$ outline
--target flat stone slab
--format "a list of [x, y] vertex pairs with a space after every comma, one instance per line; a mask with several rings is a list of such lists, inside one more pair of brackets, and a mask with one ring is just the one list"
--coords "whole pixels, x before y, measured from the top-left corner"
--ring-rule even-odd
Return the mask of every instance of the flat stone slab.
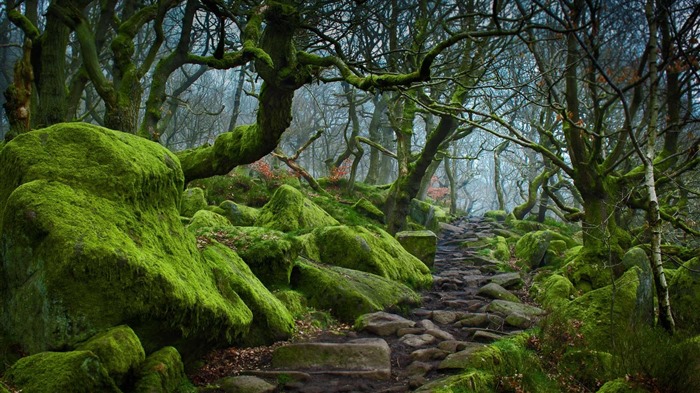
[[515, 272], [510, 273], [504, 273], [500, 274], [490, 277], [489, 282], [497, 284], [507, 289], [517, 288], [523, 285], [523, 281], [519, 273]]
[[477, 330], [472, 338], [475, 342], [488, 343], [490, 343], [498, 340], [504, 337], [498, 334], [486, 331], [481, 330]]
[[518, 314], [523, 315], [528, 317], [532, 317], [544, 315], [547, 312], [539, 308], [524, 304], [509, 301], [505, 300], [494, 300], [487, 306], [486, 310], [489, 312], [493, 312], [502, 314], [506, 316], [513, 314]]
[[238, 376], [228, 377], [218, 380], [216, 384], [218, 388], [228, 393], [271, 393], [275, 392], [277, 387], [256, 376], [248, 375]]
[[355, 375], [377, 379], [388, 379], [391, 375], [391, 350], [385, 340], [380, 338], [369, 338], [353, 340], [346, 343], [296, 343], [277, 348], [272, 355], [272, 367], [278, 369], [305, 371], [315, 375], [319, 369], [323, 373], [341, 375]]
[[406, 345], [413, 347], [419, 347], [431, 344], [437, 340], [433, 335], [427, 334], [417, 335], [409, 334], [401, 337], [399, 341]]
[[359, 317], [356, 324], [356, 328], [360, 331], [364, 330], [380, 336], [388, 336], [395, 335], [399, 329], [408, 328], [413, 328], [416, 323], [398, 315], [380, 311], [375, 313], [365, 314]]
[[471, 343], [466, 343], [466, 347], [462, 350], [449, 355], [439, 364], [438, 369], [463, 369], [468, 368], [472, 358], [472, 356], [482, 348], [486, 345], [479, 343]]
[[500, 285], [492, 282], [485, 285], [478, 290], [477, 294], [485, 296], [494, 299], [508, 300], [513, 302], [520, 303], [520, 301], [517, 296], [516, 296]]

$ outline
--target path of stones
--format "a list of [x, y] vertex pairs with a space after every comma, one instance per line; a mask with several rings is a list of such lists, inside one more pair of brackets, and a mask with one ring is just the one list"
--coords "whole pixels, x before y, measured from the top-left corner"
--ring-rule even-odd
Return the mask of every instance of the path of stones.
[[423, 293], [422, 307], [413, 310], [408, 318], [384, 312], [369, 314], [362, 317], [366, 325], [364, 329], [341, 336], [325, 335], [310, 342], [290, 344], [275, 350], [270, 370], [246, 372], [247, 376], [232, 378], [231, 383], [240, 387], [247, 386], [252, 389], [231, 391], [262, 392], [281, 391], [307, 393], [353, 392], [406, 392], [418, 389], [429, 381], [458, 372], [464, 367], [470, 353], [496, 339], [526, 328], [543, 312], [537, 308], [519, 303], [525, 292], [521, 288], [523, 283], [518, 273], [498, 273], [495, 262], [481, 255], [478, 247], [463, 247], [464, 242], [478, 242], [481, 238], [494, 236], [494, 230], [500, 225], [477, 218], [464, 218], [449, 225], [443, 224], [433, 271], [434, 283], [431, 289]]

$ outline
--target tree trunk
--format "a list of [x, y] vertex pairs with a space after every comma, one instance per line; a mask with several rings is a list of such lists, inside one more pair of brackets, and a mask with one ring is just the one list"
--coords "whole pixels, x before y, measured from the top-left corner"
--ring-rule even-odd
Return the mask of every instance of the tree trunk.
[[[370, 140], [376, 143], [381, 143], [381, 139], [382, 137], [380, 128], [382, 117], [387, 107], [387, 102], [383, 95], [378, 94], [373, 97], [374, 109], [368, 130]], [[369, 164], [367, 175], [365, 179], [365, 183], [370, 184], [378, 184], [380, 168], [380, 152], [375, 149], [370, 149]]]
[[498, 210], [506, 211], [506, 206], [502, 183], [501, 177], [500, 162], [500, 157], [501, 153], [505, 150], [508, 144], [508, 140], [498, 145], [494, 151], [494, 185], [498, 203]]

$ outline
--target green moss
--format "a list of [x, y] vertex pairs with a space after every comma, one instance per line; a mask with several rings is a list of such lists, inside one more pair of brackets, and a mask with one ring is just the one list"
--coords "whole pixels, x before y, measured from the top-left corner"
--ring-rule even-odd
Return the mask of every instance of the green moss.
[[133, 373], [136, 369], [145, 359], [145, 353], [142, 347], [139, 339], [130, 327], [123, 325], [108, 330], [93, 337], [76, 348], [78, 350], [90, 351], [97, 356], [110, 376], [119, 386], [123, 385], [133, 377]]
[[212, 228], [225, 227], [230, 225], [229, 220], [225, 217], [212, 211], [208, 210], [199, 210], [192, 217], [187, 228], [191, 233], [197, 233], [204, 228]]
[[491, 254], [490, 256], [499, 261], [504, 262], [508, 262], [511, 256], [510, 248], [506, 239], [502, 236], [497, 236], [490, 240], [491, 250]]
[[146, 350], [182, 339], [199, 344], [213, 340], [224, 343], [246, 329], [252, 319], [251, 313], [235, 293], [222, 293], [217, 286], [212, 270], [220, 271], [222, 277], [234, 276], [229, 266], [202, 262], [194, 237], [181, 225], [178, 210], [183, 180], [176, 158], [160, 145], [135, 136], [88, 125], [69, 123], [31, 132], [15, 138], [0, 154], [0, 183], [1, 239], [0, 256], [3, 285], [0, 289], [0, 324], [30, 353], [69, 346], [87, 339], [103, 329], [127, 323], [138, 333]]
[[547, 274], [539, 274], [535, 279], [535, 283], [530, 290], [530, 295], [540, 304], [550, 311], [567, 305], [573, 298], [576, 291], [573, 285], [567, 278], [557, 274]]
[[282, 290], [273, 292], [273, 295], [282, 302], [289, 311], [292, 316], [296, 319], [302, 316], [307, 313], [308, 309], [308, 303], [306, 297], [301, 292], [293, 290]]
[[480, 370], [469, 369], [461, 374], [439, 379], [423, 386], [414, 392], [418, 393], [491, 393], [495, 391], [495, 379], [492, 373]]
[[292, 273], [291, 285], [293, 289], [302, 293], [307, 297], [309, 306], [319, 309], [330, 310], [333, 315], [346, 322], [352, 322], [360, 315], [385, 309], [391, 307], [402, 307], [408, 305], [415, 305], [419, 300], [418, 295], [405, 285], [368, 273], [333, 266], [321, 265], [306, 261], [298, 260]]
[[433, 266], [437, 248], [437, 236], [431, 231], [406, 231], [398, 232], [395, 236], [404, 249], [419, 259], [429, 267]]
[[313, 228], [334, 225], [338, 225], [338, 221], [333, 218], [326, 212], [311, 201], [303, 196], [300, 191], [290, 186], [282, 185], [275, 193], [270, 201], [260, 210], [260, 214], [256, 222], [256, 226], [260, 226], [285, 232], [293, 231], [305, 228]]
[[436, 233], [440, 233], [440, 223], [445, 223], [450, 221], [451, 219], [450, 215], [440, 207], [417, 199], [413, 199], [410, 204], [409, 211], [409, 217], [417, 223]]
[[565, 307], [558, 310], [565, 319], [582, 321], [581, 332], [587, 340], [590, 349], [597, 350], [609, 350], [613, 342], [613, 335], [616, 330], [620, 330], [620, 327], [635, 323], [635, 311], [637, 307], [637, 290], [639, 285], [638, 268], [635, 267], [629, 270], [612, 285], [590, 291], [568, 303]]
[[204, 248], [202, 254], [205, 260], [213, 262], [217, 265], [225, 265], [235, 274], [230, 274], [226, 271], [213, 270], [214, 276], [218, 286], [225, 293], [232, 292], [238, 294], [252, 312], [253, 320], [249, 330], [242, 338], [242, 342], [247, 345], [261, 345], [287, 339], [291, 336], [294, 328], [294, 321], [288, 310], [258, 279], [238, 255], [224, 245], [214, 242]]
[[674, 318], [678, 328], [695, 334], [700, 333], [700, 315], [698, 312], [700, 305], [700, 274], [696, 273], [700, 268], [700, 257], [696, 257], [684, 263], [669, 282], [669, 293], [670, 299], [673, 309]]
[[208, 204], [219, 205], [226, 200], [230, 200], [243, 205], [254, 207], [261, 207], [271, 199], [272, 191], [268, 190], [268, 185], [261, 179], [256, 179], [252, 178], [240, 167], [229, 175], [221, 176], [214, 176], [204, 179], [199, 179], [190, 183], [190, 186], [196, 186], [205, 190], [207, 195]]
[[490, 219], [494, 221], [505, 221], [507, 216], [507, 215], [506, 211], [502, 210], [492, 210], [484, 213], [484, 217], [488, 219]]
[[380, 222], [384, 222], [385, 216], [383, 212], [368, 200], [364, 198], [360, 198], [356, 203], [352, 205], [353, 209], [354, 209], [361, 214], [370, 218], [376, 220]]
[[225, 226], [213, 227], [203, 229], [198, 233], [202, 236], [214, 239], [224, 244], [236, 252], [250, 268], [257, 278], [268, 288], [275, 288], [286, 287], [289, 283], [290, 274], [301, 247], [300, 241], [294, 237], [281, 232], [265, 228], [255, 227], [235, 227], [229, 225]]
[[315, 229], [309, 236], [304, 238], [305, 252], [310, 259], [333, 265], [372, 273], [393, 280], [405, 283], [414, 288], [426, 287], [432, 284], [432, 278], [429, 268], [422, 262], [403, 248], [399, 242], [386, 232], [376, 227], [338, 226], [331, 226]]
[[602, 386], [596, 393], [644, 393], [649, 392], [648, 390], [635, 386], [630, 382], [623, 378], [621, 378], [611, 381], [609, 381]]
[[165, 347], [148, 356], [140, 369], [134, 391], [136, 393], [179, 393], [192, 392], [197, 391], [191, 385], [186, 376], [184, 371], [184, 367], [179, 352], [173, 347]]
[[207, 202], [205, 196], [204, 190], [198, 187], [187, 188], [183, 193], [182, 198], [180, 206], [180, 213], [182, 216], [191, 217], [198, 211], [203, 209], [207, 207]]
[[71, 352], [44, 352], [23, 358], [16, 363], [5, 373], [4, 377], [8, 384], [24, 392], [42, 393], [69, 392], [81, 393], [104, 392], [121, 392], [112, 380], [96, 355], [89, 351], [73, 351]]
[[242, 204], [238, 204], [232, 201], [224, 201], [218, 206], [221, 210], [220, 214], [228, 218], [232, 225], [239, 226], [253, 226], [259, 215], [259, 210], [255, 208], [249, 207]]

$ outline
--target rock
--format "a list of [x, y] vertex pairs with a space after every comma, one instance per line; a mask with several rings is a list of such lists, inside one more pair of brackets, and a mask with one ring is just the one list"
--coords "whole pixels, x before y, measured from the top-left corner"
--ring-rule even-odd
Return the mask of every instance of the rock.
[[492, 246], [491, 256], [497, 260], [503, 262], [508, 262], [511, 256], [510, 252], [510, 248], [505, 237], [501, 236], [497, 236], [490, 241], [491, 248]]
[[268, 203], [260, 209], [255, 225], [284, 232], [288, 232], [306, 228], [316, 228], [337, 225], [340, 223], [309, 199], [303, 196], [301, 192], [293, 187], [288, 185], [282, 185], [277, 189]]
[[453, 340], [444, 341], [439, 343], [437, 348], [441, 350], [445, 351], [449, 353], [453, 353], [467, 349], [473, 343], [462, 341]]
[[368, 200], [364, 198], [360, 198], [356, 203], [352, 205], [353, 209], [365, 216], [372, 219], [376, 220], [380, 222], [384, 222], [385, 216], [383, 212]]
[[472, 313], [466, 315], [462, 318], [457, 323], [461, 327], [467, 327], [498, 328], [502, 326], [504, 321], [503, 317], [495, 314], [481, 313]]
[[433, 335], [427, 334], [417, 335], [409, 334], [400, 338], [399, 341], [404, 344], [413, 347], [418, 347], [427, 345], [431, 344], [437, 340]]
[[519, 239], [515, 246], [515, 253], [516, 257], [522, 260], [525, 266], [529, 269], [535, 269], [544, 265], [544, 258], [551, 240], [553, 231], [538, 231], [527, 233]]
[[448, 340], [453, 340], [455, 339], [453, 335], [440, 329], [430, 329], [425, 331], [425, 334], [428, 334], [433, 336], [439, 340], [443, 341]]
[[93, 337], [86, 342], [78, 346], [76, 350], [90, 351], [96, 355], [107, 372], [117, 385], [121, 386], [125, 382], [132, 377], [135, 371], [145, 359], [145, 353], [142, 347], [139, 339], [130, 327], [123, 325], [108, 330]]
[[207, 202], [203, 188], [196, 187], [192, 187], [187, 189], [183, 192], [182, 197], [180, 204], [180, 215], [187, 217], [192, 217], [198, 211], [203, 209], [207, 207]]
[[260, 213], [258, 209], [235, 203], [236, 202], [225, 200], [218, 206], [222, 211], [220, 214], [226, 217], [233, 226], [253, 226], [258, 218]]
[[504, 222], [506, 219], [507, 215], [506, 211], [502, 210], [492, 210], [484, 213], [484, 217], [490, 219], [495, 220], [493, 221]]
[[673, 315], [678, 328], [687, 330], [691, 332], [700, 333], [700, 313], [697, 312], [700, 308], [700, 274], [694, 273], [700, 270], [700, 257], [695, 257], [682, 265], [677, 272], [669, 282], [669, 294], [671, 303], [673, 306]]
[[371, 333], [381, 336], [388, 336], [395, 335], [399, 329], [406, 328], [413, 328], [416, 323], [398, 315], [381, 311], [360, 316], [355, 323], [355, 329], [359, 331], [365, 330]]
[[397, 330], [396, 335], [398, 337], [402, 337], [408, 334], [420, 335], [425, 333], [425, 329], [417, 327], [413, 327], [415, 328], [402, 328]]
[[484, 344], [471, 342], [469, 343], [465, 343], [464, 348], [458, 352], [449, 355], [439, 364], [438, 368], [439, 370], [450, 369], [463, 369], [468, 367], [471, 360], [472, 356], [485, 346]]
[[225, 217], [219, 214], [209, 210], [198, 210], [192, 217], [187, 227], [192, 233], [197, 234], [208, 229], [230, 226], [229, 220]]
[[432, 360], [441, 360], [445, 358], [450, 352], [437, 348], [427, 348], [423, 349], [419, 349], [412, 352], [410, 356], [412, 360], [417, 361], [426, 362]]
[[535, 283], [530, 290], [530, 295], [540, 304], [546, 308], [552, 310], [564, 306], [570, 302], [574, 297], [576, 290], [572, 283], [566, 277], [556, 274], [547, 274], [540, 276], [536, 276]]
[[278, 231], [259, 227], [235, 227], [230, 225], [223, 227], [217, 227], [212, 235], [215, 240], [225, 244], [237, 253], [250, 268], [253, 273], [267, 288], [273, 289], [287, 287], [290, 281], [291, 272], [301, 248], [301, 243], [297, 238]]
[[409, 217], [419, 224], [423, 226], [427, 229], [437, 233], [441, 230], [441, 225], [449, 221], [450, 219], [449, 214], [439, 207], [417, 199], [412, 199], [409, 209]]
[[436, 324], [431, 321], [427, 319], [422, 319], [424, 320], [419, 321], [416, 325], [426, 330], [433, 329], [439, 329], [439, 328]]
[[596, 393], [647, 393], [648, 390], [634, 386], [631, 382], [621, 378], [606, 382]]
[[387, 379], [391, 377], [390, 348], [384, 339], [374, 338], [372, 339], [359, 339], [344, 343], [294, 343], [275, 349], [272, 355], [272, 367], [279, 369], [302, 370], [349, 371], [353, 375], [381, 379]]
[[483, 343], [490, 343], [498, 340], [502, 338], [503, 338], [503, 336], [495, 333], [481, 330], [477, 330], [474, 334], [472, 338], [473, 341]]
[[403, 247], [410, 253], [422, 261], [427, 266], [431, 268], [433, 267], [437, 248], [437, 236], [431, 231], [426, 230], [424, 231], [404, 231], [396, 233], [396, 238]]
[[134, 390], [135, 393], [165, 393], [176, 392], [180, 387], [189, 385], [179, 353], [174, 347], [165, 347], [148, 356], [142, 365], [138, 374], [136, 384]]
[[487, 306], [486, 310], [490, 312], [500, 313], [505, 316], [509, 315], [514, 313], [531, 317], [544, 315], [546, 312], [539, 308], [532, 306], [524, 304], [503, 300], [494, 300]]
[[120, 391], [96, 355], [89, 351], [73, 351], [69, 352], [43, 352], [22, 358], [4, 373], [4, 379], [18, 391], [38, 393], [73, 392], [77, 393], [108, 392], [118, 393]]
[[476, 294], [481, 295], [494, 299], [498, 299], [505, 300], [513, 302], [520, 303], [520, 299], [498, 284], [492, 282], [480, 288]]
[[330, 309], [333, 315], [343, 321], [352, 323], [361, 315], [383, 310], [395, 306], [417, 305], [419, 299], [418, 295], [408, 287], [400, 283], [372, 274], [334, 266], [316, 264], [299, 259], [296, 263], [291, 275], [290, 284], [293, 289], [305, 295], [309, 305], [318, 309]]
[[425, 264], [405, 250], [398, 241], [386, 232], [376, 227], [346, 226], [330, 226], [322, 228], [318, 228], [303, 238], [306, 254], [312, 259], [325, 263], [350, 269], [372, 273], [385, 278], [404, 283], [414, 288], [429, 287], [432, 283], [432, 277], [429, 269]]
[[637, 289], [637, 299], [635, 309], [637, 313], [636, 319], [650, 326], [654, 324], [655, 319], [654, 304], [656, 295], [654, 291], [654, 280], [650, 262], [644, 250], [639, 247], [634, 247], [625, 253], [621, 262], [626, 271], [636, 265], [640, 270], [638, 271], [639, 285]]
[[215, 382], [217, 388], [226, 393], [271, 393], [275, 392], [277, 387], [256, 376], [245, 375], [243, 376], [236, 376], [223, 378]]
[[82, 123], [65, 123], [19, 135], [0, 151], [0, 205], [1, 219], [0, 256], [3, 284], [0, 288], [0, 330], [13, 337], [27, 353], [37, 353], [48, 349], [70, 347], [108, 328], [126, 323], [137, 333], [147, 353], [172, 342], [204, 349], [208, 343], [215, 342], [224, 345], [249, 328], [254, 316], [235, 291], [225, 284], [239, 275], [229, 265], [203, 260], [194, 237], [181, 223], [178, 209], [184, 184], [184, 177], [177, 157], [160, 145], [136, 136]]
[[432, 365], [428, 363], [419, 361], [413, 361], [406, 369], [406, 373], [411, 376], [423, 376], [432, 370]]
[[530, 317], [516, 313], [512, 313], [505, 318], [505, 323], [511, 326], [521, 329], [526, 329], [532, 326], [533, 321]]
[[458, 317], [458, 313], [454, 311], [440, 310], [434, 310], [432, 316], [432, 320], [439, 324], [445, 325], [453, 323]]
[[512, 273], [504, 273], [495, 275], [489, 278], [489, 282], [497, 284], [507, 289], [519, 288], [523, 285], [523, 281], [518, 272], [514, 272]]

